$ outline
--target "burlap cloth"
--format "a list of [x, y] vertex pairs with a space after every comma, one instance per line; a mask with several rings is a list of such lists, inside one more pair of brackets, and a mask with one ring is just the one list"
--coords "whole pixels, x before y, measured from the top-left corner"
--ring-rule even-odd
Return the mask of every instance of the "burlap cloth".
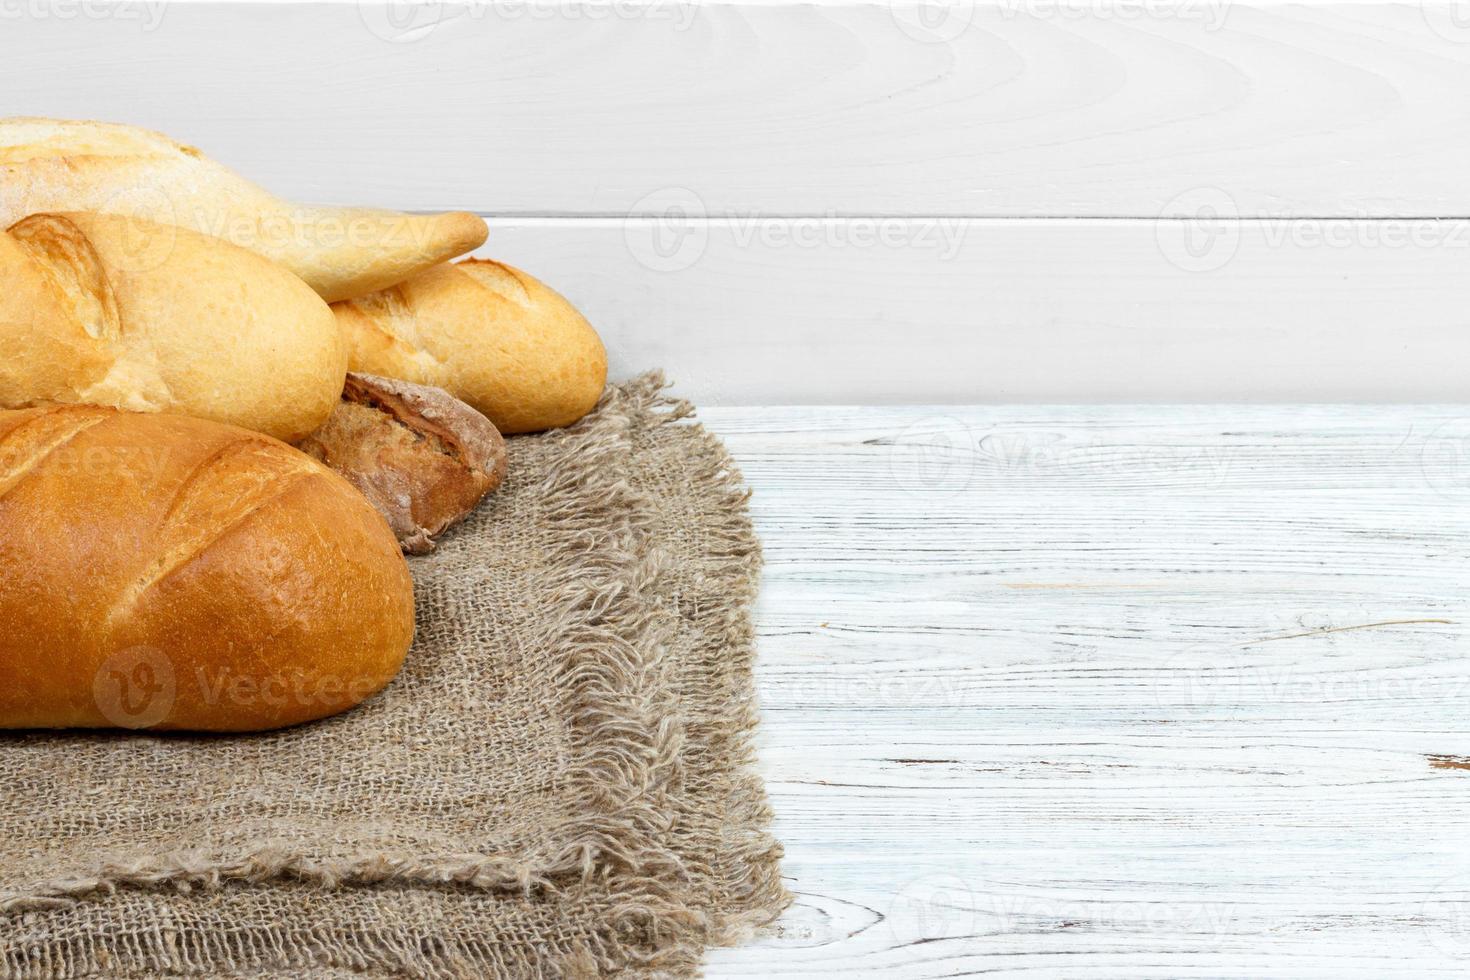
[[418, 598], [418, 638], [399, 679], [385, 692], [347, 715], [292, 730], [246, 737], [23, 733], [0, 736], [0, 970], [5, 977], [390, 974], [514, 978], [695, 975], [705, 946], [732, 942], [775, 917], [786, 904], [762, 783], [751, 770], [753, 604], [760, 560], [738, 475], [719, 441], [685, 418], [689, 407], [661, 396], [662, 379], [651, 375], [609, 390], [595, 413], [571, 429], [510, 440], [510, 480], [432, 555], [411, 560]]

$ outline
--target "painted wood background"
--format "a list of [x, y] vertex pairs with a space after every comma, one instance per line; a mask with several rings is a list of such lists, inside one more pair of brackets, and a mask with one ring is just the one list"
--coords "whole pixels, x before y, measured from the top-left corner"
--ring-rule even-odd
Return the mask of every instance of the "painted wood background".
[[190, 141], [282, 194], [305, 200], [478, 210], [494, 220], [487, 254], [525, 266], [577, 300], [606, 335], [620, 376], [662, 364], [705, 404], [1202, 400], [1458, 400], [1466, 394], [1457, 369], [1470, 353], [1464, 269], [1470, 261], [1470, 22], [1459, 0], [1293, 4], [1262, 0], [963, 0], [799, 3], [668, 0], [465, 3], [198, 3], [181, 0], [89, 0], [84, 4], [0, 4], [0, 112], [133, 121]]
[[711, 978], [881, 977], [906, 980], [978, 975], [1087, 977], [1306, 977], [1463, 976], [1470, 971], [1470, 731], [1470, 408], [1456, 407], [937, 408], [713, 409], [702, 414], [733, 450], [750, 484], [768, 563], [759, 612], [763, 758], [798, 903], [775, 937], [712, 956]]
[[[417, 209], [470, 208], [492, 220], [487, 254], [525, 266], [574, 298], [604, 333], [620, 375], [660, 364], [701, 404], [1463, 400], [1470, 339], [1466, 278], [1470, 242], [1470, 17], [1457, 0], [1293, 4], [1255, 0], [958, 0], [945, 2], [211, 3], [96, 0], [68, 8], [0, 5], [0, 112], [125, 120], [171, 132], [289, 197]], [[729, 442], [750, 481], [769, 562], [760, 615], [765, 764], [799, 903], [773, 936], [711, 958], [712, 977], [942, 977], [988, 973], [1081, 977], [1464, 975], [1470, 968], [1470, 735], [1466, 735], [1470, 409], [1447, 407], [934, 407], [709, 408], [704, 415]]]

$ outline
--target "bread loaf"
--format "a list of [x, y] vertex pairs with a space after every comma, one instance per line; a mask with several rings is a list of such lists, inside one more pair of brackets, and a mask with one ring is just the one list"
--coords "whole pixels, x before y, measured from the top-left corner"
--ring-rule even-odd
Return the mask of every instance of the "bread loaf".
[[417, 554], [431, 552], [439, 535], [465, 518], [504, 479], [507, 468], [506, 446], [497, 429], [482, 415], [441, 389], [370, 375], [348, 373], [341, 402], [323, 427], [297, 445], [299, 449], [332, 468], [358, 489], [389, 524], [405, 553]]
[[346, 351], [329, 307], [297, 278], [270, 260], [220, 240], [179, 228], [115, 216], [88, 214], [39, 214], [18, 222], [0, 237], [0, 409], [48, 402], [97, 404], [139, 411], [172, 411], [239, 425], [291, 442], [321, 426], [336, 404], [346, 372]]
[[0, 728], [104, 727], [244, 731], [281, 727], [341, 712], [385, 686], [398, 671], [414, 632], [412, 585], [396, 542], [383, 520], [344, 480], [295, 449], [246, 430], [181, 416], [136, 414], [92, 407], [60, 406], [0, 413], [0, 677]]
[[351, 369], [443, 388], [484, 414], [502, 434], [523, 433], [567, 425], [584, 416], [597, 403], [606, 381], [607, 356], [600, 338], [584, 317], [561, 296], [524, 272], [493, 261], [471, 259], [455, 264], [440, 265], [390, 289], [332, 306], [349, 347]]
[[119, 214], [182, 227], [224, 239], [277, 261], [300, 277], [329, 302], [385, 288], [431, 266], [474, 249], [484, 242], [488, 230], [480, 217], [461, 212], [421, 216], [379, 210], [298, 206], [279, 199], [193, 149], [153, 132], [125, 125], [30, 118], [0, 119], [0, 228], [37, 212], [88, 211]]

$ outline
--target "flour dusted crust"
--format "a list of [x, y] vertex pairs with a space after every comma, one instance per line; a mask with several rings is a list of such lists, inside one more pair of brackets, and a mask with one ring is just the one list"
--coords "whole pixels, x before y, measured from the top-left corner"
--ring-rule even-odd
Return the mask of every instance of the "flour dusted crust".
[[412, 583], [396, 542], [380, 516], [345, 481], [301, 452], [257, 433], [184, 416], [135, 414], [82, 405], [0, 412], [0, 660], [0, 728], [97, 727], [246, 731], [288, 726], [343, 711], [385, 686], [397, 672], [413, 637]]
[[92, 211], [146, 219], [222, 238], [283, 264], [330, 302], [386, 288], [432, 266], [478, 247], [486, 238], [487, 226], [478, 216], [460, 211], [425, 216], [362, 208], [309, 207], [282, 201], [190, 147], [153, 132], [119, 124], [28, 118], [0, 119], [0, 228], [38, 212]]
[[438, 266], [390, 289], [332, 306], [350, 349], [351, 369], [443, 388], [487, 416], [499, 431], [506, 434], [538, 431], [573, 423], [595, 407], [607, 380], [606, 350], [592, 325], [564, 298], [525, 272], [493, 261], [472, 259]]
[[49, 402], [96, 404], [138, 411], [172, 411], [250, 428], [291, 442], [320, 427], [336, 404], [346, 370], [346, 349], [328, 306], [302, 282], [277, 264], [221, 240], [176, 227], [111, 215], [71, 213], [31, 215], [0, 234], [0, 275], [7, 286], [0, 294], [0, 409]]

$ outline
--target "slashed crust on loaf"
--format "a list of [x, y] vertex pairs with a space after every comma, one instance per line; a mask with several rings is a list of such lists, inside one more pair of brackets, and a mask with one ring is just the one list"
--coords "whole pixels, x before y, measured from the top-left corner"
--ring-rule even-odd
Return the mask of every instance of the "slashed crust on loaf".
[[444, 388], [485, 415], [504, 434], [536, 431], [571, 424], [591, 410], [602, 393], [607, 373], [606, 351], [594, 328], [566, 299], [523, 271], [491, 260], [469, 259], [456, 263], [437, 266], [393, 288], [332, 306], [350, 349], [352, 370]]
[[[0, 623], [0, 727], [138, 727], [245, 732], [293, 724], [345, 710], [390, 681], [414, 636], [412, 585], [396, 543], [381, 517], [340, 477], [288, 446], [252, 432], [178, 415], [144, 415], [88, 406], [52, 406], [0, 413]], [[111, 663], [138, 654], [171, 680], [169, 712], [134, 723], [96, 693]]]
[[107, 420], [112, 413], [93, 409], [78, 409], [65, 411], [43, 412], [15, 419], [19, 423], [0, 436], [0, 498], [4, 497], [29, 475], [36, 471], [59, 450], [84, 431]]
[[58, 215], [38, 213], [11, 226], [9, 233], [34, 262], [37, 269], [66, 301], [77, 322], [90, 337], [103, 340], [117, 340], [122, 333], [116, 298], [100, 257], [90, 242], [73, 223]]
[[296, 277], [268, 260], [223, 241], [182, 229], [118, 216], [73, 213], [31, 215], [0, 234], [0, 273], [8, 287], [0, 296], [0, 409], [48, 402], [96, 404], [138, 411], [175, 411], [239, 425], [292, 441], [315, 429], [330, 414], [346, 370], [346, 348], [328, 307]]
[[275, 503], [299, 482], [320, 474], [303, 455], [285, 452], [286, 447], [261, 437], [242, 434], [236, 441], [226, 443], [191, 468], [176, 489], [154, 536], [158, 553], [130, 585], [123, 589], [108, 616], [110, 623], [130, 613], [142, 595], [211, 546], [217, 539], [261, 508]]
[[429, 348], [433, 338], [422, 336], [412, 305], [401, 286], [395, 286], [343, 303], [356, 317], [353, 324], [365, 333], [362, 342], [376, 351], [374, 356], [402, 366], [393, 376], [419, 384], [443, 388], [450, 379], [450, 367]]

